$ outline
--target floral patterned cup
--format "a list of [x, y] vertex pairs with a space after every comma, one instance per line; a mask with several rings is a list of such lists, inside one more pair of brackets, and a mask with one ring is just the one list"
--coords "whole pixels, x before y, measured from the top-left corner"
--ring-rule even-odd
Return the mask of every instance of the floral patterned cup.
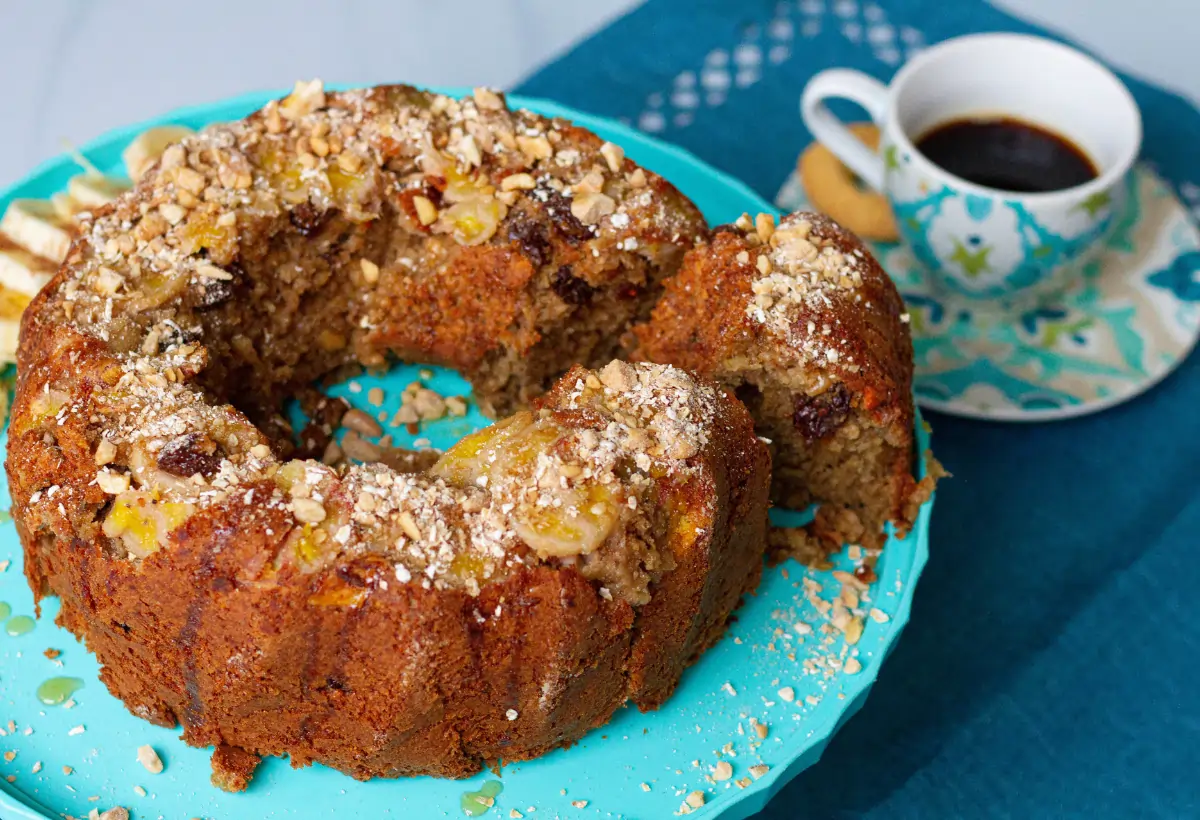
[[[870, 187], [888, 196], [904, 242], [944, 289], [967, 298], [1014, 300], [1060, 290], [1095, 252], [1124, 206], [1125, 180], [1137, 156], [1142, 134], [1140, 113], [1129, 91], [1111, 71], [1077, 50], [1046, 39], [1014, 34], [982, 34], [951, 39], [927, 49], [899, 71], [887, 87], [861, 72], [842, 69], [822, 71], [809, 82], [802, 97], [801, 112], [808, 129]], [[980, 116], [1007, 116], [1042, 126], [1069, 139], [1090, 157], [1100, 173], [1096, 178], [1077, 186], [1052, 192], [1020, 194], [981, 186], [948, 173], [921, 154], [914, 145], [923, 134], [946, 122]], [[863, 106], [882, 131], [879, 155], [857, 140], [825, 104], [831, 98], [849, 99]]]

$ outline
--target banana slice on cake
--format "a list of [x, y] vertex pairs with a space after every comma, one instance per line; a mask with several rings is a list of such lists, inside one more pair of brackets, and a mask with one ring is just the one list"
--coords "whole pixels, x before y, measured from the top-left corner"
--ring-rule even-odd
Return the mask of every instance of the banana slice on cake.
[[62, 216], [51, 200], [18, 199], [12, 201], [0, 222], [0, 234], [4, 234], [12, 244], [32, 254], [59, 263], [66, 257], [72, 238], [74, 223], [72, 219]]
[[[76, 160], [87, 170], [69, 179], [66, 189], [47, 200], [21, 199], [12, 201], [0, 222], [0, 363], [15, 361], [20, 319], [23, 310], [52, 276], [67, 255], [81, 213], [94, 210], [111, 202], [131, 187], [125, 180], [104, 175], [75, 151]], [[122, 155], [133, 178], [158, 159], [165, 147], [191, 131], [178, 125], [148, 130], [135, 139]]]
[[136, 181], [162, 154], [168, 146], [193, 133], [193, 129], [179, 125], [166, 125], [148, 129], [137, 137], [127, 146], [122, 155], [129, 177]]
[[14, 292], [5, 290], [0, 295], [0, 302], [4, 303], [3, 309], [6, 314], [14, 307], [19, 304], [16, 308], [15, 316], [0, 318], [0, 366], [8, 362], [15, 362], [19, 335], [20, 323], [19, 318], [24, 307], [29, 301], [28, 297]]
[[67, 196], [71, 205], [72, 216], [80, 212], [94, 210], [113, 201], [132, 186], [124, 180], [89, 172], [72, 177], [68, 182]]
[[55, 272], [59, 262], [35, 254], [15, 243], [11, 237], [0, 232], [0, 363], [15, 361], [20, 315], [33, 297]]

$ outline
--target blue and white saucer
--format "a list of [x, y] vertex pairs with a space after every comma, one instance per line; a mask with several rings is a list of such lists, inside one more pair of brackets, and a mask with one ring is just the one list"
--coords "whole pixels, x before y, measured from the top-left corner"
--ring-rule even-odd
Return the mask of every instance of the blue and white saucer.
[[[902, 245], [879, 243], [874, 248], [881, 264], [897, 283], [910, 311], [915, 355], [914, 388], [920, 405], [956, 415], [1007, 421], [1029, 421], [1063, 419], [1099, 411], [1139, 395], [1166, 377], [1190, 352], [1200, 336], [1200, 233], [1167, 185], [1151, 171], [1140, 167], [1131, 178], [1127, 209], [1106, 241], [1104, 251], [1084, 269], [1082, 277], [1054, 300], [1021, 312], [1006, 312], [947, 299]], [[777, 194], [776, 204], [787, 212], [807, 207], [800, 181], [794, 173]]]

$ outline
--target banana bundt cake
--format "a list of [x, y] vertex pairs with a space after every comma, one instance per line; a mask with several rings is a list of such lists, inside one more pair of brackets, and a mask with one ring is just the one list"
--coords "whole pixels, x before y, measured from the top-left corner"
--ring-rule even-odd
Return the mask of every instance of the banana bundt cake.
[[901, 533], [908, 529], [922, 493], [913, 477], [912, 349], [903, 302], [894, 284], [859, 239], [824, 216], [802, 212], [787, 216], [778, 224], [767, 214], [716, 229], [711, 241], [690, 251], [679, 274], [669, 280], [650, 320], [635, 327], [639, 358], [674, 364], [721, 382], [747, 404], [761, 435], [772, 441], [774, 500], [799, 510], [815, 500], [822, 503], [818, 524], [834, 531], [837, 546], [847, 540], [882, 544], [884, 523], [890, 520]]
[[[461, 101], [400, 85], [328, 94], [314, 81], [242, 121], [212, 126], [168, 148], [131, 191], [85, 220], [63, 266], [24, 313], [6, 468], [34, 595], [61, 598], [60, 620], [100, 658], [104, 683], [138, 715], [162, 725], [182, 725], [187, 743], [214, 746], [215, 781], [242, 789], [259, 755], [288, 755], [295, 766], [319, 761], [358, 777], [467, 776], [489, 761], [527, 759], [577, 739], [627, 701], [653, 709], [672, 693], [683, 669], [720, 636], [734, 607], [759, 579], [766, 536], [773, 441], [776, 499], [795, 505], [815, 499], [853, 520], [872, 544], [888, 519], [903, 527], [912, 495], [911, 348], [896, 291], [856, 239], [811, 214], [708, 231], [698, 210], [665, 180], [627, 160], [620, 148], [568, 123], [508, 109], [501, 94], [481, 89]], [[298, 457], [282, 402], [350, 366], [382, 366], [392, 358], [457, 368], [486, 410], [509, 417], [462, 440], [428, 469], [369, 464], [335, 467]], [[607, 362], [636, 346], [640, 363]]]

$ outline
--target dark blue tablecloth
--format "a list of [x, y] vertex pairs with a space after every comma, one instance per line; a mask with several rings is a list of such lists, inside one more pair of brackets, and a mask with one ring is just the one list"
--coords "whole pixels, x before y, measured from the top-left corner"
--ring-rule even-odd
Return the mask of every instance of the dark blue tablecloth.
[[[821, 762], [785, 788], [762, 818], [805, 817], [1200, 817], [1200, 619], [1186, 602], [1200, 585], [1200, 357], [1193, 356], [1160, 386], [1123, 406], [1077, 420], [1026, 426], [963, 420], [931, 413], [935, 450], [954, 475], [939, 491], [931, 538], [932, 558], [919, 587], [911, 623], [862, 711], [835, 738]], [[808, 76], [825, 67], [850, 65], [885, 79], [920, 46], [963, 33], [993, 30], [1038, 31], [976, 0], [727, 0], [652, 0], [526, 80], [518, 90], [625, 120], [690, 150], [772, 198], [809, 138], [798, 117], [798, 96]], [[1200, 114], [1177, 96], [1127, 78], [1144, 114], [1145, 156], [1191, 206], [1200, 198]]]

